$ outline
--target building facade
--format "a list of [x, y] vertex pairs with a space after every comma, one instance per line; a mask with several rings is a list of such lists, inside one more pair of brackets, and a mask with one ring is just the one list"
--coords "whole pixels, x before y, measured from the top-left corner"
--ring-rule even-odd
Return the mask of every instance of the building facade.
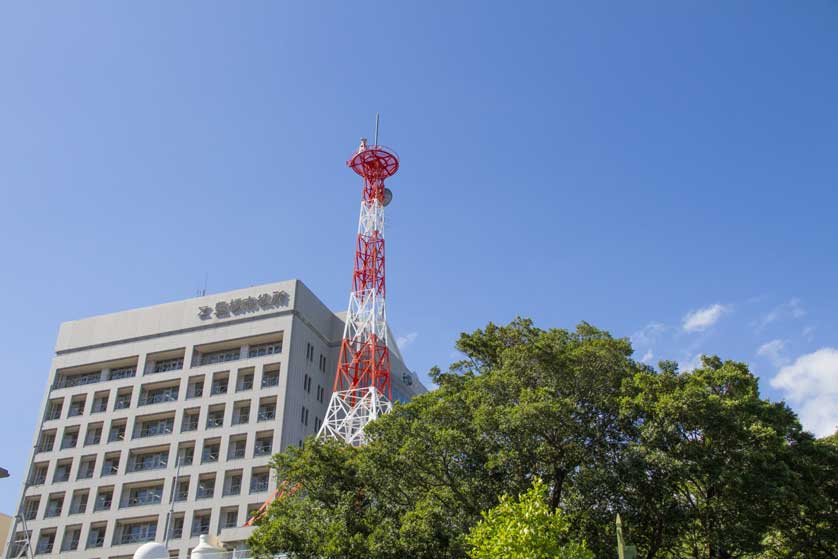
[[[213, 534], [232, 547], [241, 547], [253, 528], [242, 527], [248, 516], [270, 496], [277, 484], [268, 467], [271, 455], [318, 432], [331, 394], [344, 323], [300, 281], [293, 280], [69, 322], [61, 325], [37, 427], [18, 513], [24, 518], [34, 555], [46, 557], [110, 559], [128, 557], [145, 541], [163, 541], [169, 532], [172, 557], [186, 558], [201, 534]], [[406, 400], [426, 389], [406, 367], [390, 335], [393, 399]], [[23, 527], [18, 521], [6, 553], [11, 558], [18, 554]], [[166, 525], [170, 506], [174, 511], [171, 527]]]

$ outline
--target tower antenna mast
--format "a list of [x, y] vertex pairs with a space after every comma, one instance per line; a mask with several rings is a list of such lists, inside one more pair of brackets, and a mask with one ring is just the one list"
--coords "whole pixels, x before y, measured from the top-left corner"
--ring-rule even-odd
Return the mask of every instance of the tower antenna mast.
[[324, 421], [318, 435], [342, 440], [355, 447], [365, 443], [364, 427], [371, 421], [392, 409], [391, 374], [385, 306], [385, 269], [384, 208], [392, 198], [392, 193], [384, 185], [385, 180], [397, 172], [400, 160], [392, 149], [378, 145], [379, 118], [376, 114], [375, 145], [369, 146], [363, 137], [357, 152], [347, 161], [347, 165], [364, 179], [356, 245], [352, 286], [333, 390]]

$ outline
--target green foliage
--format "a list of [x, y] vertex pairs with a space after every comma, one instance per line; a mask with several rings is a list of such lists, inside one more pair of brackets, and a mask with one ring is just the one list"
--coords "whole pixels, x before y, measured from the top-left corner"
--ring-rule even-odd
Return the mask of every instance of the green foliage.
[[470, 559], [494, 559], [506, 557], [520, 559], [593, 559], [593, 554], [585, 547], [584, 543], [568, 542], [569, 524], [562, 514], [560, 509], [552, 510], [545, 504], [548, 493], [547, 486], [537, 477], [532, 488], [525, 493], [516, 501], [507, 495], [502, 496], [499, 504], [483, 514], [483, 519], [471, 529], [466, 541], [471, 547], [468, 552]]
[[796, 417], [785, 405], [761, 399], [756, 379], [744, 364], [709, 357], [695, 371], [680, 373], [673, 362], [661, 362], [659, 372], [633, 360], [630, 344], [582, 322], [574, 331], [537, 329], [530, 320], [518, 319], [505, 326], [493, 325], [461, 336], [456, 346], [466, 357], [443, 372], [435, 368], [431, 374], [438, 388], [396, 408], [366, 428], [370, 443], [358, 450], [333, 441], [310, 440], [273, 458], [277, 477], [296, 490], [275, 501], [251, 538], [250, 547], [262, 558], [282, 550], [297, 558], [464, 559], [470, 548], [465, 536], [479, 523], [489, 521], [482, 513], [503, 503], [508, 509], [517, 503], [501, 495], [527, 495], [535, 478], [543, 479], [543, 505], [564, 529], [560, 542], [584, 541], [598, 559], [615, 557], [613, 518], [620, 511], [627, 539], [638, 546], [639, 557], [671, 559], [792, 559], [838, 557], [836, 503], [838, 499], [838, 446], [803, 433]]

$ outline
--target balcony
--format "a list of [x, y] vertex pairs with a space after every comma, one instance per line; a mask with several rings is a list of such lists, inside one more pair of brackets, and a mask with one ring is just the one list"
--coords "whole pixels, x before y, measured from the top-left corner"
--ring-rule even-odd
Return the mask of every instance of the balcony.
[[170, 391], [158, 393], [150, 393], [140, 398], [138, 405], [141, 406], [160, 403], [177, 401], [178, 397], [177, 390], [173, 391]]
[[148, 426], [143, 425], [138, 432], [136, 436], [137, 438], [141, 438], [171, 434], [173, 425], [169, 422], [164, 424], [155, 424]]
[[112, 506], [112, 500], [110, 496], [106, 499], [97, 499], [96, 503], [94, 507], [94, 511], [101, 511], [110, 510]]
[[279, 374], [273, 375], [267, 375], [263, 377], [261, 384], [261, 388], [266, 388], [278, 386], [279, 382]]
[[228, 452], [227, 460], [241, 459], [245, 457], [246, 451], [245, 446], [239, 447], [231, 447]]
[[161, 494], [157, 493], [144, 493], [130, 496], [124, 501], [123, 507], [130, 507], [147, 505], [158, 504], [161, 502]]
[[138, 459], [133, 463], [130, 471], [134, 472], [139, 471], [145, 471], [159, 469], [165, 469], [167, 466], [167, 458], [156, 457], [154, 458], [150, 458]]
[[60, 375], [54, 385], [54, 388], [63, 388], [79, 386], [101, 382], [101, 371], [81, 375], [67, 376]]
[[104, 535], [96, 532], [91, 532], [88, 538], [87, 544], [86, 546], [88, 549], [93, 548], [99, 548], [103, 547], [105, 536]]
[[270, 421], [276, 419], [276, 412], [274, 408], [270, 410], [259, 410], [257, 418], [259, 422], [264, 421]]
[[208, 429], [222, 427], [223, 425], [223, 415], [219, 416], [211, 416], [207, 418], [207, 422], [206, 427]]
[[250, 493], [255, 493], [264, 492], [268, 490], [268, 485], [269, 483], [267, 479], [255, 479], [251, 482], [250, 489]]
[[272, 444], [263, 444], [261, 445], [257, 445], [254, 450], [254, 456], [261, 456], [270, 455], [272, 451]]

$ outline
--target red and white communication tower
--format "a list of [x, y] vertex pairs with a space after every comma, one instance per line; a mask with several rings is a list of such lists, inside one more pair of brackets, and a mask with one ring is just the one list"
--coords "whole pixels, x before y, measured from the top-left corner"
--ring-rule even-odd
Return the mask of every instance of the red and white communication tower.
[[384, 184], [385, 179], [396, 173], [399, 167], [398, 157], [392, 150], [378, 145], [368, 145], [365, 138], [356, 152], [346, 163], [364, 180], [356, 247], [352, 286], [333, 391], [323, 424], [318, 435], [336, 438], [355, 446], [365, 443], [364, 426], [392, 408], [388, 338], [385, 305], [385, 269], [384, 208], [393, 197]]

